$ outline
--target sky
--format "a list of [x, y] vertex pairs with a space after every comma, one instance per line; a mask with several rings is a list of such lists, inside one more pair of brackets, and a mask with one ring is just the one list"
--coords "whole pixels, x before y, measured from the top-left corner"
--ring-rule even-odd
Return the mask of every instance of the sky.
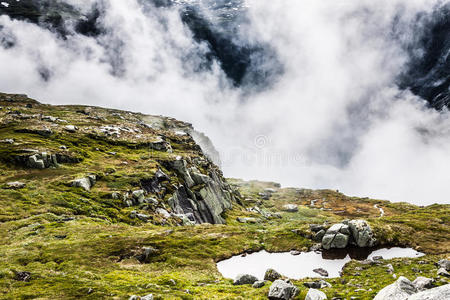
[[[230, 39], [237, 45], [256, 47], [263, 49], [252, 54], [250, 73], [267, 72], [267, 79], [261, 84], [249, 82], [240, 86], [233, 85], [220, 66], [220, 61], [213, 61], [209, 68], [204, 68], [209, 45], [196, 39], [190, 29], [182, 22], [178, 8], [156, 8], [137, 0], [85, 1], [65, 1], [86, 11], [94, 4], [101, 8], [102, 16], [98, 21], [106, 32], [98, 37], [88, 37], [75, 33], [62, 40], [57, 34], [36, 25], [0, 16], [0, 39], [14, 41], [15, 46], [7, 49], [0, 46], [0, 92], [25, 93], [39, 101], [55, 104], [82, 104], [111, 107], [157, 115], [171, 116], [192, 123], [196, 129], [208, 135], [220, 153], [224, 175], [230, 177], [276, 181], [284, 186], [337, 189], [349, 195], [415, 203], [421, 205], [436, 203], [449, 203], [450, 187], [450, 120], [448, 112], [427, 108], [425, 101], [396, 85], [396, 78], [404, 71], [409, 58], [404, 48], [416, 37], [418, 13], [429, 14], [444, 2], [437, 0], [354, 0], [338, 1], [244, 0], [245, 16], [237, 20]], [[195, 5], [204, 13], [214, 15], [204, 0]], [[219, 21], [212, 27], [221, 30]]]

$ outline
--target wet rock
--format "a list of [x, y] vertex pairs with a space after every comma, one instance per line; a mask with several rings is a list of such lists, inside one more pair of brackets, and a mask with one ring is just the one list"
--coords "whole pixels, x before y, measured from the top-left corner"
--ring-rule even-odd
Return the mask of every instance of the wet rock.
[[310, 288], [305, 298], [305, 300], [326, 300], [327, 298], [326, 294], [323, 292], [316, 289], [314, 289]]
[[261, 288], [265, 285], [265, 281], [257, 281], [253, 283], [252, 287], [255, 288]]
[[288, 282], [281, 280], [275, 280], [270, 287], [268, 295], [269, 300], [288, 300], [292, 299], [299, 293], [299, 289], [291, 283], [288, 280]]
[[447, 269], [441, 268], [437, 271], [437, 275], [441, 276], [450, 277], [450, 273], [445, 270]]
[[281, 278], [283, 276], [275, 270], [273, 269], [267, 269], [264, 276], [264, 280], [272, 281], [272, 282], [276, 280]]
[[248, 274], [239, 274], [235, 279], [233, 283], [235, 285], [253, 284], [257, 281], [258, 281], [258, 278], [252, 275]]
[[283, 210], [287, 212], [298, 212], [298, 206], [294, 204], [285, 204], [287, 205], [283, 205]]
[[9, 182], [6, 184], [7, 188], [12, 189], [20, 189], [25, 188], [26, 184], [22, 182], [16, 181], [14, 182]]
[[329, 276], [328, 272], [324, 269], [322, 268], [319, 268], [315, 269], [312, 271], [322, 276], [327, 277]]
[[408, 299], [408, 295], [409, 296], [417, 292], [417, 289], [412, 282], [405, 277], [401, 276], [392, 284], [387, 286], [378, 292], [374, 299], [375, 300], [385, 300], [394, 299], [399, 300]]
[[418, 291], [422, 291], [426, 289], [432, 288], [434, 284], [434, 280], [433, 279], [420, 276], [419, 276], [412, 282], [415, 287], [416, 287]]
[[419, 292], [407, 298], [409, 300], [446, 300], [450, 299], [450, 284], [446, 284], [446, 285]]

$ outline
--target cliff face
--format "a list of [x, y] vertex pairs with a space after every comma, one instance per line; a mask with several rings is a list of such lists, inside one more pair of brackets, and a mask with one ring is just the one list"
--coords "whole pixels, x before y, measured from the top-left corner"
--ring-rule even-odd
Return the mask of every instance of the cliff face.
[[[40, 208], [50, 211], [60, 210], [68, 214], [80, 214], [130, 223], [143, 222], [182, 224], [209, 223], [225, 223], [222, 214], [238, 201], [239, 193], [226, 183], [219, 168], [207, 157], [189, 133], [194, 131], [191, 124], [160, 116], [147, 116], [143, 114], [85, 106], [56, 106], [44, 105], [23, 95], [0, 94], [0, 131], [1, 135], [0, 156], [3, 172], [2, 177], [5, 182], [14, 182], [18, 174], [28, 174], [27, 179], [23, 180], [24, 187], [16, 190], [17, 194], [24, 198], [33, 189], [38, 196], [35, 200], [42, 201]], [[20, 217], [12, 205], [9, 211], [1, 214], [2, 221]], [[24, 214], [31, 214], [37, 209], [35, 205], [22, 203]]]

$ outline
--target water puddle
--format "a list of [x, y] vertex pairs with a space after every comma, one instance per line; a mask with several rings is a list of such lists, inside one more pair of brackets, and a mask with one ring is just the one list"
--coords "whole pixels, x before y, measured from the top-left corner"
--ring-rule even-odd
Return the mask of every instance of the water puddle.
[[241, 255], [235, 256], [217, 263], [218, 270], [224, 277], [233, 279], [239, 274], [245, 273], [253, 275], [260, 279], [263, 279], [265, 271], [271, 267], [283, 275], [293, 279], [299, 279], [307, 277], [323, 277], [313, 271], [315, 269], [322, 268], [327, 271], [330, 277], [340, 277], [339, 273], [342, 269], [344, 265], [352, 259], [361, 260], [370, 259], [377, 256], [381, 256], [385, 259], [400, 258], [406, 257], [411, 258], [423, 256], [424, 254], [410, 248], [396, 248], [384, 248], [375, 250], [371, 249], [354, 248], [344, 249], [336, 249], [320, 252], [303, 252], [298, 255], [293, 255], [289, 252], [279, 253], [269, 253], [264, 250], [244, 256]]

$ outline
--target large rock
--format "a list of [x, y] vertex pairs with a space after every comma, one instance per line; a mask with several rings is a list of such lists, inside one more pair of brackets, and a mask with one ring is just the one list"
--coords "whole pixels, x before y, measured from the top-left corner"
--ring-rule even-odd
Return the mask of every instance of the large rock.
[[375, 300], [406, 300], [411, 295], [417, 292], [416, 288], [412, 282], [406, 278], [402, 276], [400, 276], [397, 281], [392, 284], [387, 286], [378, 292], [374, 299]]
[[352, 220], [350, 221], [349, 222], [349, 227], [354, 240], [354, 243], [359, 247], [370, 247], [374, 246], [376, 241], [373, 236], [373, 233], [368, 223], [364, 220]]
[[365, 220], [352, 220], [351, 221], [335, 224], [329, 228], [326, 232], [320, 231], [314, 236], [314, 240], [319, 241], [321, 237], [322, 247], [327, 250], [333, 248], [344, 248], [351, 244], [357, 245], [359, 247], [370, 247], [374, 246], [376, 241], [373, 236], [372, 230]]
[[233, 283], [235, 285], [253, 284], [257, 281], [258, 281], [258, 278], [252, 275], [248, 274], [239, 274], [235, 279]]
[[271, 300], [288, 300], [292, 299], [299, 293], [299, 289], [295, 286], [292, 283], [281, 280], [275, 280], [270, 287], [268, 297]]
[[80, 187], [87, 191], [90, 191], [91, 187], [92, 188], [96, 181], [96, 176], [94, 175], [89, 175], [89, 176], [82, 178], [74, 180], [71, 182], [71, 186], [78, 187]]
[[423, 291], [415, 294], [414, 294], [406, 299], [410, 300], [446, 300], [450, 299], [450, 284], [447, 284], [442, 286]]
[[308, 292], [305, 298], [305, 300], [326, 300], [327, 298], [326, 294], [324, 292], [311, 288]]

